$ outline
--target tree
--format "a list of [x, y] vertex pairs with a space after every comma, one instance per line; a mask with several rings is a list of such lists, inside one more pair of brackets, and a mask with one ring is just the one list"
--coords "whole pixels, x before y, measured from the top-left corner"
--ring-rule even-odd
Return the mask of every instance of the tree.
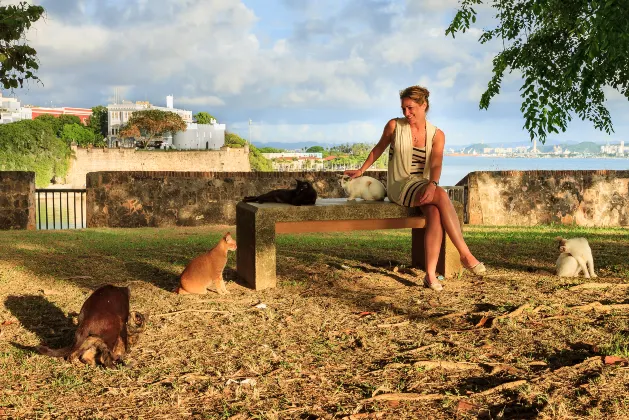
[[54, 176], [64, 177], [67, 172], [72, 152], [69, 146], [55, 135], [52, 126], [44, 120], [37, 118], [33, 120], [24, 120], [0, 125], [0, 171], [7, 170], [34, 171], [36, 175], [36, 186], [41, 187], [48, 186]]
[[239, 148], [243, 147], [247, 144], [246, 141], [236, 134], [234, 133], [226, 132], [225, 135], [225, 146], [233, 148]]
[[284, 149], [282, 149], [270, 147], [262, 147], [264, 148], [259, 148], [259, 151], [262, 153], [281, 153], [287, 151]]
[[35, 120], [42, 121], [49, 125], [50, 125], [55, 135], [60, 138], [64, 127], [67, 124], [81, 124], [81, 121], [79, 117], [72, 115], [60, 115], [59, 117], [49, 114], [44, 114], [36, 117]]
[[40, 19], [45, 9], [40, 6], [31, 5], [26, 2], [21, 2], [15, 5], [0, 6], [0, 81], [5, 89], [22, 87], [24, 82], [29, 79], [36, 80], [40, 79], [32, 73], [39, 68], [36, 56], [36, 50], [23, 42], [25, 33], [33, 23]]
[[100, 105], [92, 108], [92, 115], [88, 118], [87, 126], [95, 133], [96, 139], [102, 139], [108, 135], [108, 109], [104, 106]]
[[81, 119], [78, 117], [74, 115], [61, 115], [57, 118], [59, 126], [61, 126], [61, 130], [63, 130], [63, 126], [67, 124], [75, 124], [82, 125]]
[[484, 30], [478, 41], [483, 44], [493, 40], [502, 41], [503, 49], [493, 58], [493, 75], [480, 101], [480, 109], [487, 109], [492, 98], [499, 94], [504, 71], [521, 71], [524, 81], [520, 90], [522, 99], [521, 111], [525, 120], [524, 126], [532, 139], [537, 136], [543, 143], [549, 133], [565, 131], [574, 114], [583, 120], [590, 120], [596, 128], [610, 134], [613, 130], [611, 119], [605, 104], [604, 87], [609, 86], [617, 90], [629, 99], [629, 28], [627, 10], [629, 3], [625, 0], [608, 0], [602, 1], [578, 0], [460, 0], [460, 8], [445, 33], [454, 36], [458, 32], [465, 32], [476, 19], [477, 13], [473, 7], [477, 5], [488, 4], [497, 11], [498, 27]]
[[121, 129], [119, 133], [120, 137], [127, 138], [133, 137], [142, 142], [145, 147], [154, 139], [163, 137], [167, 133], [174, 133], [186, 130], [186, 124], [180, 116], [174, 112], [158, 110], [144, 110], [134, 112], [130, 118], [127, 125]]
[[326, 150], [321, 146], [312, 146], [305, 151], [308, 153], [322, 153]]
[[62, 130], [61, 137], [68, 144], [75, 143], [79, 146], [84, 147], [94, 144], [95, 140], [95, 134], [91, 129], [87, 128], [80, 124], [65, 124]]
[[[251, 144], [252, 145], [248, 145], [249, 149], [249, 160], [252, 171], [271, 171], [273, 170], [271, 161], [265, 158], [255, 146]], [[225, 146], [232, 148], [241, 148], [247, 145], [247, 142], [235, 133], [225, 132]]]
[[197, 123], [200, 124], [211, 124], [212, 120], [216, 120], [216, 118], [210, 114], [206, 112], [199, 112], [193, 116]]

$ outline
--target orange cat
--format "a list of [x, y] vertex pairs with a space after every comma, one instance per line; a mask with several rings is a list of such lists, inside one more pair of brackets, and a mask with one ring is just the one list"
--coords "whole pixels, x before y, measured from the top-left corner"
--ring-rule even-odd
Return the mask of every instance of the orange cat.
[[208, 252], [195, 258], [189, 263], [180, 276], [180, 286], [173, 291], [179, 294], [205, 294], [211, 283], [213, 283], [215, 289], [218, 294], [228, 294], [223, 278], [223, 271], [226, 264], [228, 251], [234, 251], [237, 247], [236, 242], [231, 236], [230, 232], [227, 232], [215, 247]]

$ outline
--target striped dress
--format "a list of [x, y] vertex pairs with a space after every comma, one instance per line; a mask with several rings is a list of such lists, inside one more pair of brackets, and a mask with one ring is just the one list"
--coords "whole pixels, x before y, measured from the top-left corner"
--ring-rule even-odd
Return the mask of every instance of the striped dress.
[[[421, 178], [417, 178], [413, 180], [410, 180], [407, 186], [405, 186], [404, 191], [400, 199], [400, 204], [407, 207], [411, 207], [415, 200], [416, 195], [427, 183], [425, 179]], [[420, 176], [424, 173], [424, 169], [426, 165], [426, 147], [412, 147], [413, 153], [411, 163], [411, 168], [410, 175]], [[389, 151], [389, 161], [392, 160], [394, 152], [394, 143], [391, 143]]]

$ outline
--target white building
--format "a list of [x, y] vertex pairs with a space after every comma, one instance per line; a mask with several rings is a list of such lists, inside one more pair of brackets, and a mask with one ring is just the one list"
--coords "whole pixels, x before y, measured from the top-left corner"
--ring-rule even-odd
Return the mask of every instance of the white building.
[[268, 159], [289, 158], [299, 159], [300, 158], [313, 158], [322, 159], [322, 153], [290, 152], [281, 152], [279, 153], [262, 153], [262, 156]]
[[0, 124], [9, 123], [19, 121], [25, 119], [32, 119], [32, 112], [30, 108], [26, 108], [21, 106], [20, 102], [15, 98], [5, 97], [4, 98], [0, 92]]
[[[108, 133], [111, 146], [118, 141], [117, 137], [121, 127], [125, 125], [129, 120], [132, 114], [137, 111], [148, 110], [157, 110], [173, 112], [179, 115], [188, 125], [193, 122], [192, 115], [192, 111], [174, 108], [173, 103], [173, 96], [169, 94], [166, 98], [167, 107], [162, 107], [156, 106], [144, 101], [138, 101], [134, 103], [130, 101], [123, 101], [119, 104], [117, 103], [107, 105], [108, 113]], [[172, 144], [172, 135], [165, 135], [163, 139], [164, 143], [163, 146], [166, 147]]]
[[272, 168], [276, 171], [320, 171], [324, 170], [324, 160], [319, 157], [311, 157], [304, 156], [300, 157], [280, 157], [271, 159]]
[[174, 137], [172, 143], [174, 147], [178, 149], [217, 150], [224, 146], [225, 140], [225, 132], [226, 128], [225, 124], [219, 124], [213, 119], [211, 124], [188, 123], [186, 132], [177, 132]]

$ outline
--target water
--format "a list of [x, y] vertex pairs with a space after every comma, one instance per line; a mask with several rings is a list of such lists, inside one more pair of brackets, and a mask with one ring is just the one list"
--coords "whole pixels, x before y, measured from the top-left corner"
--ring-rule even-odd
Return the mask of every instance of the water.
[[[86, 211], [85, 194], [75, 193], [62, 193], [61, 196], [58, 192], [54, 194], [54, 206], [52, 202], [53, 196], [50, 192], [46, 194], [42, 193], [39, 194], [39, 198], [36, 210], [36, 228], [41, 230], [52, 229], [70, 229], [85, 227], [86, 215]], [[48, 227], [46, 224], [46, 215], [48, 220]], [[40, 215], [41, 217], [41, 227], [40, 224]], [[61, 201], [61, 209], [60, 206], [60, 199]], [[81, 215], [81, 209], [83, 210]]]
[[479, 171], [525, 170], [629, 170], [629, 158], [515, 158], [493, 157], [458, 156], [444, 156], [443, 166], [440, 184], [447, 186], [455, 185], [470, 172]]

